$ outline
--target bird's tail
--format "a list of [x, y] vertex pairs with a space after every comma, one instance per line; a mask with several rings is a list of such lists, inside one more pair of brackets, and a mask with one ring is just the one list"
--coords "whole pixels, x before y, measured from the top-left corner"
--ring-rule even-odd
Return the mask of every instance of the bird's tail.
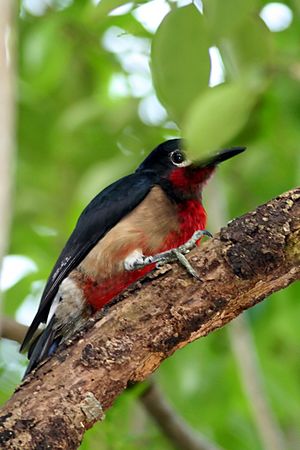
[[29, 363], [25, 372], [23, 379], [45, 358], [52, 355], [58, 347], [61, 337], [57, 336], [57, 330], [54, 326], [56, 318], [54, 314], [50, 321], [47, 325], [45, 329], [31, 344], [29, 349], [28, 354]]

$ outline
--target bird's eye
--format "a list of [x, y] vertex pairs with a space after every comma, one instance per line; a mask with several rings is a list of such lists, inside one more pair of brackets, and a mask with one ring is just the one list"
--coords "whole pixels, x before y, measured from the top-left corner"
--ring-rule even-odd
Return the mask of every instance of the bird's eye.
[[184, 160], [184, 156], [183, 155], [180, 151], [176, 150], [177, 151], [172, 152], [170, 156], [171, 157], [171, 161], [176, 165], [177, 165], [181, 164]]
[[176, 166], [180, 167], [184, 167], [190, 164], [190, 161], [186, 160], [184, 155], [183, 155], [181, 151], [177, 150], [175, 150], [170, 154], [170, 158], [173, 164]]

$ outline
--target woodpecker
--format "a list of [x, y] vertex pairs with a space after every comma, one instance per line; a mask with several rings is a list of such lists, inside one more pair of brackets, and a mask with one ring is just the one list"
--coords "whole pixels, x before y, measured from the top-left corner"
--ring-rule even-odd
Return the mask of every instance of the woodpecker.
[[[74, 229], [52, 270], [43, 292], [38, 310], [24, 339], [21, 350], [29, 346], [28, 356], [30, 361], [26, 371], [25, 376], [36, 367], [38, 363], [54, 353], [60, 343], [75, 333], [89, 316], [102, 308], [129, 286], [155, 268], [157, 262], [166, 261], [175, 254], [193, 275], [197, 275], [183, 255], [206, 234], [206, 213], [202, 203], [202, 189], [215, 170], [218, 164], [244, 151], [244, 146], [223, 150], [201, 161], [192, 162], [185, 154], [182, 139], [172, 139], [161, 144], [153, 150], [133, 173], [120, 179], [106, 188], [95, 197], [82, 212]], [[41, 322], [47, 325], [38, 338], [33, 338]]]

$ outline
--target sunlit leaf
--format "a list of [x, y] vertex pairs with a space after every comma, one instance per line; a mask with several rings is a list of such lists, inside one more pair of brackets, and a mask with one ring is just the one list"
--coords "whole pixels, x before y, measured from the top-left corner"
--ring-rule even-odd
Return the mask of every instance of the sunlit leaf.
[[151, 66], [153, 79], [157, 94], [161, 102], [167, 109], [171, 117], [181, 124], [187, 110], [196, 96], [208, 86], [210, 71], [210, 63], [208, 49], [208, 38], [204, 19], [194, 5], [189, 6], [173, 10], [166, 16], [154, 37], [152, 45], [152, 55]]
[[254, 13], [257, 7], [258, 0], [225, 0], [227, 1], [219, 0], [203, 0], [203, 7], [205, 18], [207, 19], [207, 23], [214, 45], [216, 43], [217, 38], [225, 35], [228, 36], [247, 19], [250, 15]]
[[97, 14], [105, 15], [112, 11], [113, 10], [123, 5], [129, 4], [130, 3], [134, 3], [134, 2], [126, 0], [100, 0], [100, 1], [97, 6]]
[[248, 17], [244, 22], [240, 23], [230, 35], [220, 38], [218, 46], [222, 56], [225, 68], [230, 79], [235, 79], [245, 73], [261, 71], [265, 71], [269, 68], [274, 56], [274, 36], [259, 17]]
[[208, 90], [197, 99], [189, 111], [184, 128], [189, 147], [188, 148], [190, 158], [198, 157], [208, 152], [215, 151], [234, 138], [237, 133], [240, 132], [247, 121], [251, 109], [255, 103], [256, 97], [255, 92], [249, 89], [245, 84], [238, 83], [236, 84], [222, 85]]

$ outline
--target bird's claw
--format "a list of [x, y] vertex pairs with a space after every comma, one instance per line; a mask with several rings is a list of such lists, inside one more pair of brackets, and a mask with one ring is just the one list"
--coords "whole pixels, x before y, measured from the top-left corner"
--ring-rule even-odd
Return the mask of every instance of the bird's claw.
[[199, 275], [187, 259], [184, 255], [184, 254], [179, 251], [176, 251], [176, 257], [179, 262], [187, 271], [191, 276], [199, 280], [201, 280]]
[[195, 270], [186, 258], [185, 255], [191, 251], [195, 247], [198, 240], [205, 235], [205, 236], [212, 237], [211, 233], [206, 230], [197, 230], [189, 240], [184, 244], [178, 247], [158, 254], [153, 256], [145, 256], [140, 253], [136, 255], [132, 255], [131, 257], [126, 259], [124, 265], [126, 270], [130, 271], [135, 270], [141, 269], [147, 266], [147, 265], [155, 263], [157, 267], [159, 267], [167, 263], [178, 261], [181, 265], [185, 267], [188, 273], [196, 279], [200, 280], [199, 276]]
[[198, 230], [196, 231], [195, 231], [192, 237], [185, 243], [179, 247], [178, 246], [178, 250], [180, 251], [180, 253], [186, 254], [196, 246], [197, 241], [203, 237], [203, 236], [212, 237], [212, 234], [207, 230]]

